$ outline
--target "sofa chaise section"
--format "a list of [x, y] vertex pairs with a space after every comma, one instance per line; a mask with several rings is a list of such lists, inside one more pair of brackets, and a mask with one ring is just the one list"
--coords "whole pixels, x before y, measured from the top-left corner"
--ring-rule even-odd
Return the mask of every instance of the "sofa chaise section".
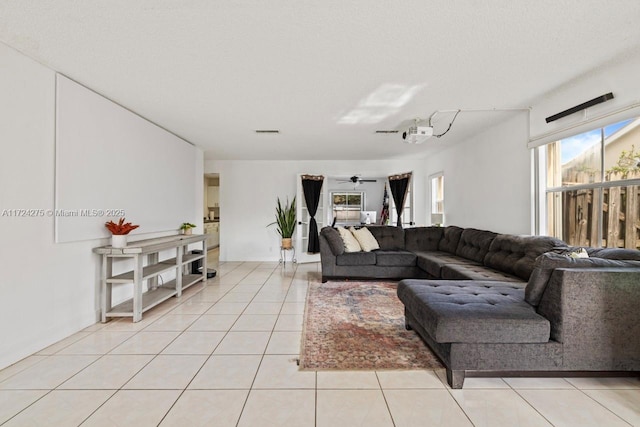
[[400, 299], [404, 302], [406, 310], [422, 320], [421, 325], [436, 342], [501, 343], [533, 343], [548, 342], [550, 335], [550, 322], [537, 313], [533, 307], [524, 301], [524, 287], [504, 282], [480, 281], [414, 280], [408, 279], [400, 282], [397, 292]]
[[[465, 376], [488, 375], [536, 375], [542, 372], [574, 373], [611, 372], [640, 373], [640, 261], [599, 258], [575, 259], [550, 252], [538, 257], [526, 287], [516, 283], [477, 281], [404, 280], [398, 284], [398, 296], [405, 305], [405, 320], [407, 328], [414, 329], [446, 365], [449, 384], [454, 388], [462, 388]], [[619, 256], [637, 256], [637, 251], [609, 253], [605, 250], [600, 255]]]

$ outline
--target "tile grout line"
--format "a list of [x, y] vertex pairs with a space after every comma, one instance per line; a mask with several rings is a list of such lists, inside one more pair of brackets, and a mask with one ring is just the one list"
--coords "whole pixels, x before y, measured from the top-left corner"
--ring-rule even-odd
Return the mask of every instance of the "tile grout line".
[[555, 427], [555, 424], [553, 423], [532, 404], [515, 388], [510, 384], [507, 382], [503, 380], [515, 394], [519, 397], [537, 413], [547, 422], [551, 425]]
[[375, 376], [378, 383], [379, 389], [381, 393], [387, 409], [387, 411], [391, 419], [392, 423], [394, 427], [396, 426], [396, 423], [391, 410], [385, 393], [383, 388], [377, 371], [374, 371]]
[[[593, 401], [615, 416], [631, 426], [632, 426], [632, 424], [626, 420], [606, 406], [602, 404], [602, 403], [585, 392], [585, 390], [602, 390], [600, 389], [581, 389], [576, 387], [576, 389], [580, 391], [583, 394], [589, 399]], [[628, 389], [607, 388], [609, 389], [604, 389], [607, 390], [626, 390]]]

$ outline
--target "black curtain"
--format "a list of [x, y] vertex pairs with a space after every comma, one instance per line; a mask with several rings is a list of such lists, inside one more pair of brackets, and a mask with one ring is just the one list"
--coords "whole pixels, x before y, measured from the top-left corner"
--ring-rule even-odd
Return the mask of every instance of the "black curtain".
[[397, 224], [398, 227], [402, 227], [402, 221], [401, 217], [407, 192], [409, 181], [412, 174], [402, 174], [404, 175], [390, 176], [389, 179], [389, 184], [392, 195], [394, 200], [396, 212], [398, 217]]
[[319, 253], [320, 251], [319, 239], [317, 225], [315, 218], [319, 202], [324, 177], [322, 176], [302, 175], [302, 186], [307, 209], [310, 217], [309, 226], [308, 245], [307, 252], [312, 253]]

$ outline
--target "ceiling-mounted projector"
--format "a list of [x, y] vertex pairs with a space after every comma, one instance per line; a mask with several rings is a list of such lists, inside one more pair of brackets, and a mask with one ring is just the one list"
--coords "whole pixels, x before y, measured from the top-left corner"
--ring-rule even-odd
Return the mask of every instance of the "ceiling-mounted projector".
[[403, 132], [402, 137], [405, 143], [415, 144], [419, 144], [424, 142], [435, 134], [432, 126], [416, 126], [414, 127], [409, 127], [408, 132]]

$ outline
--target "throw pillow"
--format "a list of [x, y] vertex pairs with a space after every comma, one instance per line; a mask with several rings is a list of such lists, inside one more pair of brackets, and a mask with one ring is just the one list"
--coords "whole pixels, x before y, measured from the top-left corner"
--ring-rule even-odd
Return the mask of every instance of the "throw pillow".
[[358, 229], [351, 227], [350, 230], [353, 235], [357, 240], [360, 245], [362, 251], [367, 252], [374, 250], [381, 249], [377, 241], [371, 232], [365, 227]]
[[335, 228], [329, 227], [323, 227], [320, 233], [324, 237], [325, 237], [330, 248], [334, 256], [340, 255], [344, 253], [345, 249], [344, 243], [339, 233]]
[[549, 252], [570, 257], [575, 259], [576, 258], [589, 258], [590, 255], [586, 248], [582, 247], [567, 246], [563, 247], [558, 246], [549, 251]]
[[344, 252], [348, 253], [361, 251], [361, 248], [357, 240], [350, 231], [343, 227], [338, 227], [338, 231], [344, 243]]
[[574, 258], [589, 258], [589, 254], [587, 252], [585, 248], [581, 248], [568, 254], [569, 257]]

